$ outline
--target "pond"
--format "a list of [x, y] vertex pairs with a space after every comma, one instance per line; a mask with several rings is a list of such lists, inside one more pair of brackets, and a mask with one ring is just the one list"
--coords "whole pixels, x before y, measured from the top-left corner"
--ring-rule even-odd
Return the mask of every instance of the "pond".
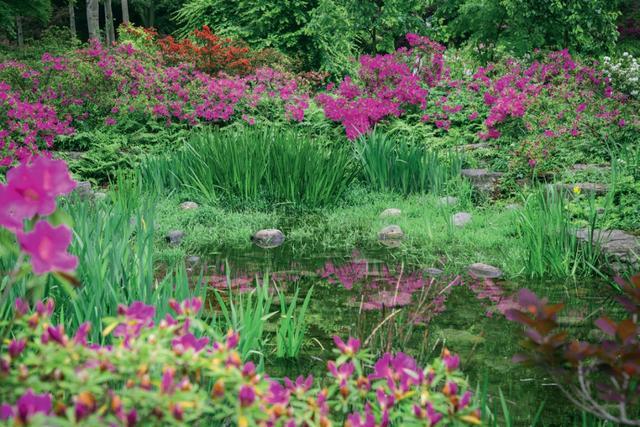
[[[439, 355], [445, 347], [461, 356], [463, 370], [474, 387], [486, 387], [496, 413], [501, 416], [499, 397], [500, 390], [505, 396], [514, 425], [530, 425], [536, 412], [544, 401], [543, 421], [545, 425], [572, 425], [581, 415], [555, 386], [552, 379], [542, 371], [514, 364], [510, 359], [519, 351], [520, 327], [505, 320], [503, 312], [513, 305], [512, 296], [518, 289], [526, 287], [555, 302], [562, 301], [567, 305], [559, 321], [572, 335], [587, 337], [595, 333], [592, 323], [604, 308], [609, 308], [612, 294], [607, 284], [596, 280], [562, 282], [517, 280], [486, 280], [474, 278], [464, 272], [460, 275], [449, 272], [445, 265], [433, 266], [414, 265], [387, 249], [378, 249], [319, 255], [294, 259], [286, 245], [279, 248], [266, 250], [257, 248], [251, 251], [220, 253], [202, 257], [205, 261], [191, 267], [192, 274], [203, 273], [205, 282], [226, 301], [230, 284], [233, 294], [252, 292], [257, 278], [261, 281], [268, 273], [270, 289], [283, 291], [289, 303], [299, 289], [298, 308], [311, 288], [312, 294], [306, 318], [308, 328], [300, 355], [294, 359], [277, 358], [275, 336], [279, 314], [272, 316], [265, 328], [266, 343], [264, 351], [265, 370], [275, 377], [293, 377], [310, 374], [321, 375], [333, 348], [332, 335], [354, 336], [360, 339], [374, 352], [404, 351], [424, 363]], [[211, 294], [210, 307], [214, 310], [221, 309], [218, 300]], [[280, 306], [275, 298], [270, 311], [279, 311]]]

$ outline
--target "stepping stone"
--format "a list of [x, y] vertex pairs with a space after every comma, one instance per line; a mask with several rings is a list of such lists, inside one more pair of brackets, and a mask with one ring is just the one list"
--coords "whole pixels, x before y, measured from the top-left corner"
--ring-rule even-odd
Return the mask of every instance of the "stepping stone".
[[426, 273], [431, 276], [438, 276], [442, 274], [443, 272], [443, 270], [436, 268], [429, 268], [425, 270]]
[[93, 191], [91, 187], [91, 183], [87, 181], [79, 181], [81, 182], [77, 182], [77, 184], [74, 190], [73, 189], [73, 194], [74, 194], [81, 198], [91, 198], [93, 195]]
[[608, 191], [608, 187], [606, 184], [596, 183], [576, 183], [572, 184], [556, 184], [556, 188], [561, 190], [565, 190], [573, 194], [576, 187], [580, 189], [580, 193], [589, 194], [601, 195], [605, 195]]
[[389, 225], [380, 230], [377, 237], [381, 240], [396, 240], [404, 238], [404, 233], [401, 228], [397, 225]]
[[281, 246], [285, 240], [285, 236], [281, 230], [277, 229], [264, 229], [258, 231], [251, 236], [250, 240], [257, 246], [265, 249], [269, 249]]
[[[623, 264], [633, 267], [637, 267], [640, 263], [640, 238], [620, 230], [603, 230], [595, 229], [593, 233], [594, 244], [598, 244], [604, 254], [614, 258]], [[582, 241], [589, 241], [590, 234], [588, 229], [580, 229], [576, 231], [576, 237]]]
[[186, 262], [188, 265], [193, 266], [200, 264], [201, 260], [199, 256], [189, 256], [188, 258], [187, 256]]
[[486, 143], [478, 143], [474, 144], [466, 144], [459, 147], [459, 149], [463, 150], [464, 151], [471, 151], [479, 149], [490, 148], [491, 146], [490, 144]]
[[107, 194], [103, 192], [94, 192], [93, 195], [93, 199], [98, 201], [103, 200], [107, 198]]
[[584, 164], [578, 163], [580, 164], [574, 164], [571, 169], [574, 171], [587, 171], [591, 170], [594, 171], [609, 171], [612, 167], [608, 164]]
[[462, 227], [464, 226], [471, 221], [472, 217], [473, 216], [469, 213], [465, 212], [458, 212], [452, 216], [452, 221], [454, 225], [458, 227]]
[[194, 202], [190, 201], [186, 201], [180, 204], [180, 208], [183, 210], [193, 210], [198, 208], [198, 204]]
[[487, 279], [495, 279], [500, 277], [504, 274], [501, 270], [496, 267], [487, 264], [481, 263], [474, 263], [469, 266], [468, 269], [469, 274], [476, 278]]
[[393, 217], [397, 217], [401, 215], [401, 210], [396, 208], [388, 208], [383, 211], [380, 215], [381, 218]]
[[170, 230], [165, 237], [166, 240], [170, 245], [175, 246], [179, 245], [182, 241], [185, 235], [184, 231], [178, 230]]
[[494, 193], [497, 189], [499, 181], [503, 174], [499, 172], [493, 172], [486, 169], [461, 169], [461, 175], [469, 180], [474, 188], [481, 192], [488, 193]]
[[437, 206], [452, 206], [458, 204], [459, 200], [457, 197], [449, 196], [445, 196], [438, 199], [438, 201]]

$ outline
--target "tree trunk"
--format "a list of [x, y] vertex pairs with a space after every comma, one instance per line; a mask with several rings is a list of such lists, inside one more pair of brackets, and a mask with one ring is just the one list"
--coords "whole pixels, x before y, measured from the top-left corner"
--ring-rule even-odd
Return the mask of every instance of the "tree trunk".
[[122, 14], [122, 20], [124, 25], [128, 25], [130, 23], [129, 18], [128, 0], [121, 0]]
[[69, 21], [69, 25], [70, 31], [73, 37], [77, 37], [77, 32], [75, 20], [75, 0], [69, 0], [68, 3]]
[[95, 39], [100, 41], [99, 22], [99, 7], [98, 0], [86, 0], [87, 20], [89, 39]]
[[154, 27], [155, 23], [155, 3], [151, 3], [149, 6], [149, 27]]
[[110, 45], [115, 42], [115, 34], [113, 13], [112, 8], [112, 4], [111, 0], [104, 0], [105, 20], [105, 29], [107, 45]]
[[24, 46], [23, 22], [23, 17], [19, 15], [17, 16], [16, 17], [16, 25], [17, 41], [19, 49], [22, 49]]

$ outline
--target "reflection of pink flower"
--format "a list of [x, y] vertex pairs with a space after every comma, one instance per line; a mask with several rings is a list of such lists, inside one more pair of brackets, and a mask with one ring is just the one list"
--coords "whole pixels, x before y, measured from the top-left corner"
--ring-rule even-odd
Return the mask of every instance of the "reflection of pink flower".
[[67, 227], [63, 225], [56, 227], [52, 227], [47, 221], [39, 221], [31, 232], [18, 234], [18, 240], [22, 249], [31, 256], [31, 262], [33, 266], [33, 270], [35, 274], [42, 274], [53, 271], [72, 271], [76, 268], [78, 261], [77, 257], [67, 253], [68, 246], [71, 242], [72, 234], [71, 230]]

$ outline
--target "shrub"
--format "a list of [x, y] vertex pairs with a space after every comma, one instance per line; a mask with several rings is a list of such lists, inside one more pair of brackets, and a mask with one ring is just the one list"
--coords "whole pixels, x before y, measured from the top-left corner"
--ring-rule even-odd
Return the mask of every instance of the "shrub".
[[211, 32], [206, 24], [201, 30], [197, 29], [192, 32], [191, 38], [176, 40], [171, 36], [167, 36], [157, 41], [165, 58], [169, 64], [176, 65], [183, 63], [192, 63], [199, 70], [212, 74], [216, 74], [221, 71], [233, 74], [246, 74], [252, 70], [249, 48], [229, 38], [222, 38]]
[[547, 299], [540, 299], [529, 290], [521, 290], [518, 296], [519, 308], [509, 310], [505, 313], [509, 320], [522, 324], [525, 328], [525, 338], [523, 343], [526, 353], [516, 356], [514, 360], [543, 367], [554, 379], [558, 387], [569, 400], [580, 408], [605, 420], [626, 425], [637, 425], [640, 421], [640, 414], [637, 409], [640, 396], [640, 326], [637, 321], [640, 310], [640, 276], [634, 276], [628, 284], [621, 279], [615, 279], [624, 293], [616, 298], [627, 316], [618, 322], [604, 316], [593, 322], [605, 337], [599, 342], [594, 343], [569, 339], [566, 331], [558, 331], [557, 315], [563, 308], [562, 304], [548, 304]]
[[637, 58], [625, 51], [620, 58], [615, 59], [605, 56], [603, 65], [605, 74], [610, 80], [612, 85], [621, 92], [636, 98], [640, 98], [640, 63]]
[[331, 425], [344, 423], [351, 426], [423, 423], [446, 425], [465, 425], [480, 424], [480, 413], [469, 389], [459, 370], [459, 358], [447, 352], [423, 369], [410, 357], [403, 353], [382, 355], [368, 372], [364, 368], [373, 362], [355, 338], [345, 342], [335, 337], [337, 360], [329, 360], [323, 389], [311, 378], [285, 379], [283, 384], [257, 372], [252, 362], [243, 363], [236, 349], [239, 335], [229, 332], [225, 338], [212, 340], [201, 332], [209, 332], [208, 326], [197, 318], [203, 302], [196, 298], [181, 302], [172, 302], [173, 313], [158, 323], [153, 322], [155, 307], [136, 302], [119, 308], [117, 317], [111, 319], [104, 333], [113, 336], [113, 345], [107, 346], [91, 345], [86, 336], [91, 327], [90, 323], [83, 324], [73, 336], [68, 336], [62, 326], [52, 324], [49, 319], [54, 308], [53, 301], [39, 302], [32, 313], [22, 300], [16, 301], [13, 337], [1, 358], [0, 377], [3, 383], [0, 395], [2, 404], [1, 419], [32, 425], [46, 425], [71, 422], [95, 425], [158, 425], [195, 423], [249, 425]]

